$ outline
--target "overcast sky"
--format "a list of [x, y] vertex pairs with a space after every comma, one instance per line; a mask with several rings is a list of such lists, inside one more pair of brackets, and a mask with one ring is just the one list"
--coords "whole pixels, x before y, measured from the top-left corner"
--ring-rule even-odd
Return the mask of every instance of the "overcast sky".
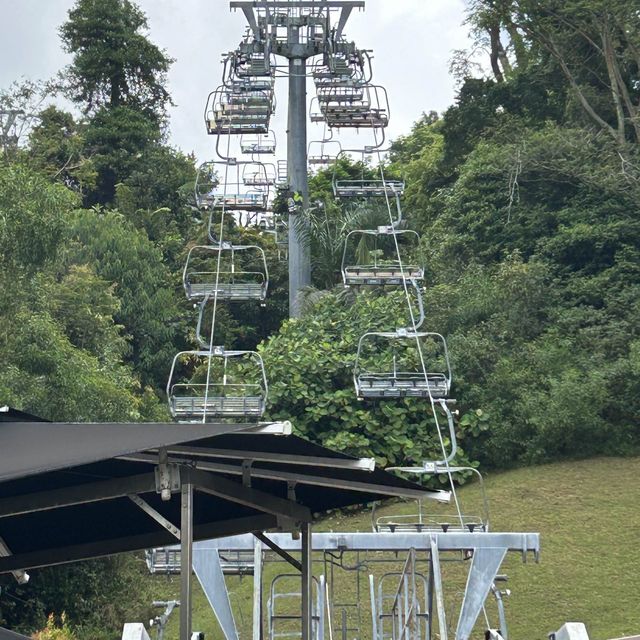
[[[463, 25], [465, 0], [366, 0], [366, 11], [353, 13], [346, 28], [346, 36], [360, 47], [374, 50], [374, 81], [387, 87], [391, 108], [391, 120], [387, 135], [392, 138], [407, 132], [414, 121], [425, 111], [442, 111], [453, 101], [453, 81], [447, 72], [452, 50], [467, 47], [467, 28]], [[171, 109], [171, 142], [186, 152], [194, 151], [202, 161], [212, 156], [212, 141], [207, 135], [202, 120], [207, 94], [219, 84], [221, 76], [220, 54], [236, 47], [244, 31], [245, 21], [241, 12], [231, 13], [227, 0], [136, 0], [148, 16], [150, 38], [176, 60], [169, 75], [169, 87], [176, 106]], [[69, 62], [69, 58], [61, 51], [58, 30], [75, 0], [0, 0], [3, 19], [0, 23], [0, 87], [6, 87], [17, 78], [45, 79], [52, 76]], [[279, 80], [278, 101], [274, 127], [282, 140], [286, 115], [285, 80]], [[313, 126], [308, 134], [311, 141], [323, 131]]]

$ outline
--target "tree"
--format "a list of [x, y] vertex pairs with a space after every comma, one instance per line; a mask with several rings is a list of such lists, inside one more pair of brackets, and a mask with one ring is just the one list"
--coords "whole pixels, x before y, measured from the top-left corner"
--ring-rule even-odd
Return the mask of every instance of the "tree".
[[133, 3], [128, 0], [78, 0], [75, 6], [69, 13], [69, 20], [59, 29], [64, 49], [73, 55], [73, 60], [65, 74], [68, 94], [73, 101], [83, 104], [86, 113], [94, 113], [102, 107], [116, 108], [126, 106], [142, 112], [160, 122], [164, 119], [166, 106], [171, 102], [169, 94], [165, 87], [166, 75], [172, 60], [141, 32], [148, 27], [145, 14]]
[[97, 172], [97, 185], [86, 200], [88, 204], [111, 204], [115, 196], [115, 185], [123, 181], [130, 175], [149, 146], [160, 141], [166, 121], [166, 109], [171, 100], [166, 87], [166, 74], [172, 61], [167, 55], [149, 40], [143, 32], [147, 27], [147, 20], [143, 12], [129, 0], [78, 0], [60, 31], [64, 49], [73, 55], [73, 60], [61, 77], [68, 97], [83, 107], [84, 113], [90, 116], [85, 137], [88, 154], [92, 155]]
[[85, 149], [86, 144], [84, 134], [85, 127], [74, 119], [73, 115], [50, 105], [39, 114], [39, 122], [31, 131], [29, 138], [30, 155], [33, 165], [44, 172], [54, 180], [59, 181], [72, 189], [81, 193], [95, 185], [96, 173], [93, 161], [86, 156]]
[[120, 301], [120, 308], [114, 315], [117, 322], [123, 325], [130, 338], [131, 350], [127, 358], [140, 375], [144, 384], [153, 384], [161, 389], [164, 385], [173, 354], [178, 350], [176, 345], [179, 315], [175, 287], [168, 269], [163, 263], [161, 252], [150, 242], [145, 232], [137, 229], [118, 212], [100, 214], [93, 211], [79, 211], [72, 220], [72, 242], [68, 248], [67, 261], [83, 264], [89, 264], [100, 279], [114, 285], [114, 291]]
[[[432, 413], [427, 402], [413, 398], [390, 402], [363, 402], [358, 400], [353, 385], [353, 370], [359, 337], [368, 330], [389, 330], [408, 324], [408, 312], [403, 292], [394, 292], [387, 295], [361, 293], [354, 299], [343, 292], [326, 292], [309, 305], [300, 319], [285, 321], [280, 331], [260, 346], [269, 382], [269, 418], [274, 419], [291, 419], [297, 431], [303, 436], [332, 448], [359, 456], [375, 456], [381, 466], [418, 463], [428, 459], [440, 459], [442, 454]], [[457, 428], [461, 446], [476, 434], [468, 420]], [[460, 449], [458, 460], [468, 462], [465, 453]], [[439, 416], [440, 427], [447, 423]]]
[[122, 105], [113, 108], [103, 107], [94, 114], [87, 127], [85, 140], [88, 150], [92, 155], [97, 174], [96, 188], [88, 195], [87, 204], [109, 204], [113, 202], [116, 191], [116, 184], [126, 180], [139, 164], [145, 152], [162, 138], [156, 122], [145, 114], [128, 106]]
[[13, 82], [8, 89], [0, 89], [0, 148], [5, 158], [14, 159], [17, 151], [39, 120], [39, 115], [45, 102], [54, 92], [53, 83], [38, 81], [24, 80]]
[[[588, 122], [609, 135], [622, 147], [627, 142], [640, 142], [640, 108], [636, 79], [640, 63], [640, 48], [637, 44], [640, 33], [640, 21], [635, 5], [621, 0], [556, 0], [541, 3], [536, 0], [475, 0], [470, 9], [469, 20], [477, 43], [481, 44], [489, 38], [491, 65], [496, 79], [499, 83], [511, 74], [512, 66], [508, 53], [513, 52], [518, 65], [523, 68], [532, 61], [550, 60], [560, 72]], [[504, 48], [500, 39], [503, 33], [507, 34], [510, 41]]]

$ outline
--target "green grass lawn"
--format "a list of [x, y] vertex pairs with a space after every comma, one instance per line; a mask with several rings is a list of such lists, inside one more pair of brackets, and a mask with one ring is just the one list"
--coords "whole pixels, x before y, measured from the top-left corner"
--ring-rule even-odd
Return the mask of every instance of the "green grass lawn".
[[[542, 545], [541, 563], [523, 565], [519, 554], [509, 555], [503, 566], [512, 594], [506, 601], [511, 640], [540, 640], [567, 621], [585, 621], [592, 640], [605, 640], [640, 632], [640, 561], [638, 554], [640, 539], [640, 458], [600, 458], [586, 461], [553, 464], [488, 475], [486, 483], [490, 504], [492, 530], [537, 531], [541, 533]], [[242, 640], [250, 640], [252, 578], [227, 577], [228, 584]], [[334, 514], [317, 525], [316, 530], [368, 531], [371, 527], [370, 511]], [[361, 633], [350, 633], [348, 638], [371, 638], [366, 573], [380, 574], [392, 569], [392, 565], [371, 563], [361, 573], [362, 587], [360, 615]], [[194, 629], [205, 631], [208, 640], [223, 638], [204, 597], [197, 584], [194, 608]], [[464, 581], [461, 563], [447, 563], [442, 570], [449, 584], [447, 609], [453, 614], [459, 604], [457, 594]], [[337, 572], [335, 599], [354, 601], [355, 572]], [[180, 597], [178, 578], [153, 577], [154, 598]], [[478, 487], [470, 484], [459, 491], [461, 501], [473, 511], [478, 503]], [[286, 565], [275, 562], [265, 565], [265, 588], [278, 572], [290, 573]], [[379, 513], [410, 513], [416, 506], [395, 502], [381, 508]], [[168, 640], [178, 639], [178, 614], [177, 610], [164, 638]], [[325, 571], [322, 561], [314, 562], [314, 573]], [[355, 610], [350, 610], [349, 621], [355, 620]], [[353, 562], [355, 557], [347, 556], [345, 562]]]

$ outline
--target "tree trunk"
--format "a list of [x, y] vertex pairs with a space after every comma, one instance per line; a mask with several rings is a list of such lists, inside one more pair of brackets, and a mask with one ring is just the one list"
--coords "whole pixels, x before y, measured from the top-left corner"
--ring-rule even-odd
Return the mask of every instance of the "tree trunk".
[[615, 60], [609, 28], [609, 21], [605, 19], [601, 28], [601, 32], [602, 48], [609, 78], [611, 93], [616, 113], [618, 144], [623, 145], [625, 141], [625, 116], [615, 70]]
[[110, 80], [110, 103], [111, 107], [116, 107], [120, 105], [121, 99], [121, 78], [120, 74], [113, 76]]
[[497, 82], [500, 83], [504, 82], [504, 76], [500, 67], [499, 58], [500, 54], [499, 52], [502, 47], [499, 36], [499, 24], [495, 23], [488, 28], [491, 46], [490, 59], [492, 69]]
[[516, 25], [512, 22], [510, 22], [505, 26], [513, 45], [517, 67], [521, 69], [527, 68], [528, 60], [528, 53], [522, 37], [518, 31]]

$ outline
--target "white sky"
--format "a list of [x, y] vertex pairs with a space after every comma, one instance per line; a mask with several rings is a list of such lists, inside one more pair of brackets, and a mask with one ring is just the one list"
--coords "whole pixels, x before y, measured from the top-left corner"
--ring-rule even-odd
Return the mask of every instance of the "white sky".
[[[467, 47], [467, 28], [463, 25], [465, 0], [367, 0], [365, 12], [353, 12], [345, 31], [348, 39], [356, 41], [358, 47], [374, 50], [374, 82], [384, 85], [389, 93], [391, 116], [388, 137], [393, 138], [408, 132], [411, 125], [425, 111], [442, 111], [453, 101], [453, 79], [447, 73], [452, 50]], [[202, 119], [207, 95], [220, 83], [222, 67], [220, 53], [236, 48], [244, 31], [245, 21], [242, 12], [230, 13], [227, 0], [136, 0], [149, 17], [149, 38], [176, 59], [169, 74], [169, 88], [176, 105], [171, 111], [171, 143], [187, 152], [194, 151], [200, 160], [213, 157], [213, 140], [207, 136]], [[57, 31], [75, 0], [0, 0], [0, 87], [6, 88], [12, 81], [20, 78], [45, 79], [52, 76], [70, 61], [61, 49]], [[286, 80], [279, 80], [277, 116], [273, 124], [280, 141], [284, 139]], [[317, 139], [323, 129], [310, 127], [309, 140]], [[309, 86], [309, 98], [314, 94]]]

